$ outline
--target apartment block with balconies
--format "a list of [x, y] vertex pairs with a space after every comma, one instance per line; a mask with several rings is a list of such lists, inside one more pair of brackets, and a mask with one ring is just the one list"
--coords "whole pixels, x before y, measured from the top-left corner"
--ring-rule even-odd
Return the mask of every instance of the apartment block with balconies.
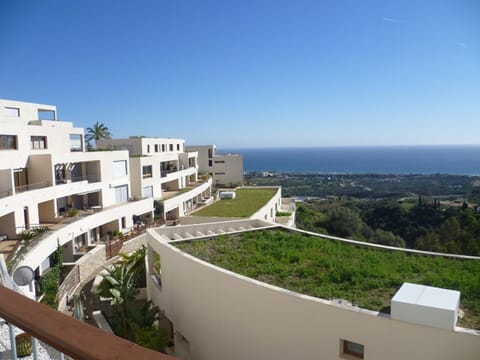
[[55, 250], [59, 244], [64, 246], [65, 261], [70, 261], [84, 252], [87, 247], [105, 241], [115, 232], [128, 231], [133, 225], [134, 216], [152, 216], [153, 205], [151, 200], [132, 201], [128, 151], [85, 152], [84, 130], [73, 126], [71, 122], [59, 121], [56, 106], [6, 100], [0, 100], [0, 235], [8, 240], [19, 240], [23, 231], [40, 227], [47, 227], [53, 230], [44, 235], [41, 240], [31, 245], [35, 249], [24, 256], [19, 263], [29, 265], [40, 274], [49, 267], [49, 257]]
[[153, 198], [159, 205], [156, 215], [167, 221], [175, 221], [188, 214], [207, 198], [211, 196], [211, 178], [200, 179], [198, 175], [198, 152], [185, 150], [185, 141], [181, 139], [136, 137], [131, 138], [102, 140], [97, 143], [97, 147], [109, 150], [128, 150], [130, 157], [130, 171], [132, 196], [139, 198]]

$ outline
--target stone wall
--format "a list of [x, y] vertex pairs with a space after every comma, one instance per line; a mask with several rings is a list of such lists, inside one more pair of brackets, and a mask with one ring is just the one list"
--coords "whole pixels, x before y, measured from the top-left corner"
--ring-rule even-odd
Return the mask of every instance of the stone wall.
[[[76, 262], [74, 267], [65, 279], [68, 283], [62, 283], [59, 288], [59, 301], [58, 310], [62, 312], [65, 308], [68, 301], [78, 289], [84, 285], [100, 272], [107, 264], [116, 262], [119, 257], [115, 257], [107, 261], [106, 256], [105, 245], [97, 245], [97, 246], [84, 255]], [[146, 243], [146, 235], [145, 233], [124, 243], [121, 249], [120, 253], [130, 253], [136, 250]], [[65, 288], [68, 291], [60, 291]], [[76, 273], [75, 277], [70, 275]]]

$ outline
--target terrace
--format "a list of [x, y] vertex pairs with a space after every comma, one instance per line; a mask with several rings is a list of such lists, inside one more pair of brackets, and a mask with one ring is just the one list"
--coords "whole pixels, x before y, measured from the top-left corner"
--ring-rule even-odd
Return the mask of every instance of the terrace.
[[184, 188], [175, 190], [162, 190], [162, 196], [161, 200], [167, 200], [177, 196], [188, 192], [194, 189], [198, 188], [204, 184], [205, 184], [205, 181], [200, 181], [193, 183], [193, 182], [188, 185]]
[[243, 189], [237, 189], [235, 199], [228, 199], [220, 200], [192, 214], [193, 216], [214, 217], [241, 217], [246, 218], [251, 216], [262, 207], [275, 195], [278, 190], [277, 188], [245, 188]]
[[404, 282], [408, 282], [461, 291], [461, 306], [463, 318], [459, 319], [459, 325], [467, 328], [480, 329], [480, 260], [473, 258], [459, 258], [433, 255], [404, 251], [398, 251], [351, 244], [299, 232], [289, 231], [282, 228], [222, 235], [205, 241], [178, 241], [171, 244], [198, 258], [220, 267], [266, 283], [299, 293], [330, 300], [388, 314], [390, 310], [391, 298]]

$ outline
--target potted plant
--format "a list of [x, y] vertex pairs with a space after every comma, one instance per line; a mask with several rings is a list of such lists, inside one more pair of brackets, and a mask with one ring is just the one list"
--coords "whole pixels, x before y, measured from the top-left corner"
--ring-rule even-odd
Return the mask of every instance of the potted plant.
[[78, 209], [73, 207], [74, 208], [71, 208], [68, 212], [67, 216], [70, 217], [74, 217], [78, 216], [79, 212]]

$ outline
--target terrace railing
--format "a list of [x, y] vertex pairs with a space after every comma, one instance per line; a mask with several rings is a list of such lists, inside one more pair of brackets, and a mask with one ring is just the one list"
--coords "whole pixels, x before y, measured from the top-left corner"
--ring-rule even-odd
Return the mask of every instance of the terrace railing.
[[51, 186], [50, 182], [48, 181], [41, 181], [43, 182], [32, 183], [23, 185], [15, 186], [15, 189], [16, 193], [20, 193], [22, 192], [34, 190], [43, 188]]
[[13, 195], [13, 191], [11, 190], [3, 190], [5, 191], [0, 191], [0, 198], [1, 198], [7, 197]]
[[[38, 303], [5, 287], [0, 285], [0, 317], [34, 337], [63, 353], [75, 359], [89, 360], [106, 359], [129, 360], [133, 359], [152, 360], [171, 360], [175, 358], [140, 346], [124, 339], [110, 334], [105, 331], [65, 315], [46, 306]], [[11, 340], [11, 346], [13, 349], [15, 340]]]
[[147, 228], [163, 226], [166, 222], [162, 219], [158, 219], [145, 225], [135, 226], [129, 233], [122, 234], [115, 238], [105, 243], [105, 247], [106, 255], [107, 260], [117, 255], [121, 249], [124, 243], [125, 242], [141, 235], [145, 233]]

